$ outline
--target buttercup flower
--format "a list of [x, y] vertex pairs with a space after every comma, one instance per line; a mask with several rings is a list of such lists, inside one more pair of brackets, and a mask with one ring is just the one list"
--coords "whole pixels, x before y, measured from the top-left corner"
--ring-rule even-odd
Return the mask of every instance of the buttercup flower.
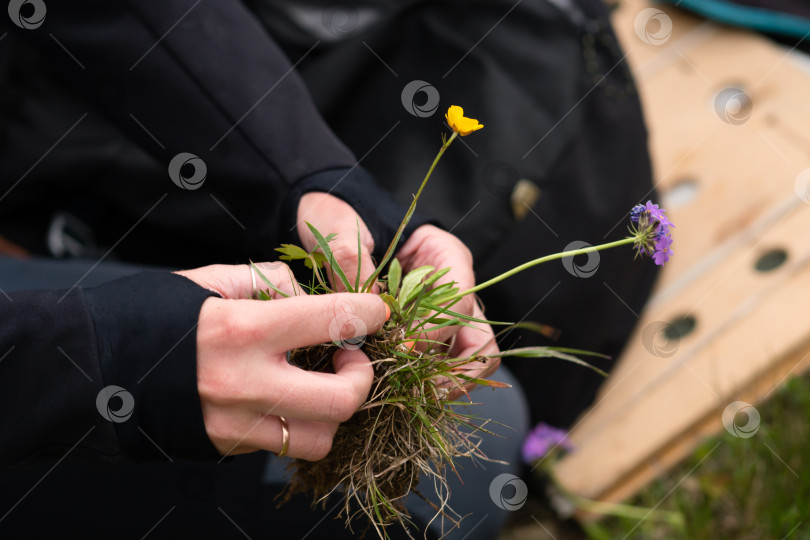
[[464, 117], [462, 108], [458, 106], [452, 105], [448, 110], [445, 117], [450, 127], [461, 136], [465, 136], [484, 127], [484, 126], [475, 119]]
[[529, 434], [524, 441], [522, 448], [522, 455], [524, 460], [527, 464], [531, 464], [545, 456], [551, 451], [557, 448], [561, 448], [568, 451], [573, 450], [573, 446], [568, 439], [565, 431], [540, 422]]

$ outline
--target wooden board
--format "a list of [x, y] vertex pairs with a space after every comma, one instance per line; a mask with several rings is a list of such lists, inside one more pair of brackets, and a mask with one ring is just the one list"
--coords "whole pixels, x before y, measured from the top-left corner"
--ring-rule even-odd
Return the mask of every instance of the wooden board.
[[[802, 188], [803, 170], [810, 181], [810, 73], [795, 61], [793, 53], [754, 34], [706, 22], [671, 7], [631, 0], [622, 2], [613, 20], [638, 82], [648, 124], [655, 179], [674, 223], [675, 256], [667, 268], [622, 358], [591, 409], [577, 423], [571, 436], [578, 449], [559, 463], [555, 472], [566, 488], [585, 497], [620, 502], [688, 454], [703, 437], [722, 428], [721, 413], [734, 400], [758, 403], [788, 376], [810, 369], [810, 325], [801, 314], [810, 301], [810, 198]], [[672, 23], [669, 37], [652, 45], [635, 22], [650, 8], [661, 10]], [[681, 339], [666, 340], [660, 331], [664, 325], [685, 315], [695, 318], [695, 330]], [[718, 94], [731, 87], [750, 98], [751, 109], [717, 108]], [[784, 264], [768, 273], [754, 269], [762, 255], [781, 248], [788, 255]]]

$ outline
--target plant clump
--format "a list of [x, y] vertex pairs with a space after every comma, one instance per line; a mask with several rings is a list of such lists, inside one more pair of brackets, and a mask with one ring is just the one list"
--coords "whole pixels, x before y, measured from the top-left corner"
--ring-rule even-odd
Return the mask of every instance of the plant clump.
[[[357, 329], [351, 328], [347, 340], [341, 323], [333, 342], [292, 350], [289, 359], [293, 365], [309, 371], [333, 372], [332, 355], [340, 348], [362, 349], [372, 362], [374, 378], [368, 398], [358, 411], [338, 428], [328, 457], [316, 462], [296, 460], [291, 464], [293, 475], [283, 494], [283, 501], [298, 493], [307, 493], [325, 505], [329, 495], [344, 494], [341, 514], [350, 528], [355, 517], [365, 516], [380, 538], [388, 538], [387, 528], [396, 523], [408, 530], [410, 519], [403, 501], [410, 492], [422, 497], [436, 510], [435, 518], [456, 526], [462, 518], [449, 507], [448, 470], [458, 474], [456, 466], [459, 457], [491, 461], [481, 450], [482, 435], [491, 434], [488, 421], [463, 412], [461, 406], [471, 404], [468, 391], [476, 386], [501, 387], [509, 386], [483, 377], [480, 365], [498, 357], [555, 358], [573, 362], [606, 374], [579, 356], [604, 356], [581, 350], [556, 347], [525, 347], [484, 354], [482, 349], [464, 358], [452, 358], [449, 345], [427, 337], [439, 329], [484, 324], [532, 330], [551, 337], [550, 328], [529, 321], [516, 324], [483, 320], [453, 310], [454, 305], [463, 298], [539, 264], [625, 245], [635, 245], [637, 254], [648, 255], [660, 266], [672, 255], [671, 223], [657, 204], [637, 205], [631, 212], [630, 236], [623, 239], [536, 258], [462, 292], [453, 281], [441, 280], [452, 269], [427, 266], [411, 269], [406, 274], [393, 255], [423, 189], [444, 152], [458, 136], [466, 136], [484, 127], [477, 120], [464, 117], [461, 107], [451, 106], [446, 118], [453, 132], [442, 144], [384, 256], [364, 284], [358, 276], [346, 276], [328, 246], [335, 234], [324, 235], [307, 223], [317, 244], [309, 251], [294, 245], [278, 247], [282, 260], [303, 262], [312, 272], [310, 283], [297, 286], [309, 294], [333, 294], [338, 286], [349, 292], [371, 292], [374, 287], [382, 289], [380, 296], [392, 312], [389, 320], [377, 334], [356, 338]], [[252, 265], [258, 275], [278, 296], [288, 296]], [[416, 486], [432, 484], [433, 493], [424, 494]], [[270, 300], [268, 289], [257, 294], [259, 299]]]

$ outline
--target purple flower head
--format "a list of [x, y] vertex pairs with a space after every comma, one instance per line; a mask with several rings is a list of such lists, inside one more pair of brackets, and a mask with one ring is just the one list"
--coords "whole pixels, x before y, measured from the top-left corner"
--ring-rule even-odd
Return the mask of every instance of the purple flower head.
[[674, 227], [669, 220], [664, 214], [665, 210], [659, 207], [658, 205], [648, 201], [645, 206], [645, 209], [648, 214], [650, 222], [655, 221], [662, 225]]
[[645, 254], [651, 257], [657, 266], [668, 262], [673, 253], [670, 248], [672, 244], [671, 229], [675, 227], [665, 214], [665, 210], [650, 201], [643, 205], [635, 205], [630, 213], [631, 222], [638, 224], [630, 228], [635, 238], [634, 243], [638, 255]]
[[522, 455], [524, 460], [527, 464], [531, 464], [544, 457], [551, 451], [560, 448], [568, 451], [573, 450], [573, 446], [570, 442], [565, 431], [540, 422], [529, 434], [524, 441], [522, 448]]
[[641, 215], [646, 209], [644, 205], [636, 205], [631, 209], [630, 214], [630, 220], [635, 223], [638, 223]]
[[673, 253], [670, 247], [672, 245], [673, 241], [670, 234], [669, 227], [662, 224], [660, 224], [656, 233], [656, 238], [654, 246], [654, 250], [652, 257], [656, 265], [663, 266], [664, 263], [668, 262]]

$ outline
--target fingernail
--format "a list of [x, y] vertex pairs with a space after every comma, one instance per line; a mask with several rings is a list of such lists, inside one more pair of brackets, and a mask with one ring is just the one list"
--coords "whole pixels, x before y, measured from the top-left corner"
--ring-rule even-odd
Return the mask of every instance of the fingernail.
[[391, 313], [390, 307], [386, 302], [385, 305], [385, 309], [386, 315], [385, 320], [387, 321], [390, 319]]

